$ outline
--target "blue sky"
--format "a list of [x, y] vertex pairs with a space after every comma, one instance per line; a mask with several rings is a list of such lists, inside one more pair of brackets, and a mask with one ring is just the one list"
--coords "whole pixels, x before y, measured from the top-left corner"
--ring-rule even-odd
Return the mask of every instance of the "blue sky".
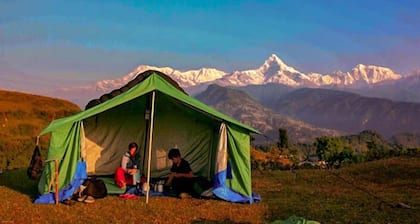
[[77, 1], [40, 1], [0, 0], [0, 73], [25, 74], [73, 84], [120, 77], [131, 71], [140, 64], [167, 66], [182, 70], [213, 67], [229, 72], [236, 70], [252, 69], [261, 65], [265, 59], [273, 53], [278, 55], [284, 62], [303, 72], [313, 72], [326, 73], [338, 70], [348, 71], [357, 64], [371, 64], [389, 67], [404, 75], [420, 68], [420, 0], [402, 0], [336, 1], [324, 0], [233, 1]]

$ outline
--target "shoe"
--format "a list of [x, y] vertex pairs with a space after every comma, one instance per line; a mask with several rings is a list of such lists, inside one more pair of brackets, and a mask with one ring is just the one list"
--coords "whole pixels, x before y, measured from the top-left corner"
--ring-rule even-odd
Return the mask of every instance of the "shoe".
[[84, 200], [88, 197], [85, 195], [78, 197], [77, 200], [79, 202], [85, 201]]
[[180, 193], [179, 196], [180, 199], [185, 199], [192, 198], [190, 197], [192, 196], [187, 193]]
[[67, 198], [69, 199], [64, 199], [66, 200], [62, 201], [63, 204], [68, 205], [72, 205], [77, 202], [75, 202], [75, 201], [70, 198]]
[[83, 201], [86, 203], [94, 203], [95, 201], [95, 199], [91, 196], [87, 196], [85, 200]]

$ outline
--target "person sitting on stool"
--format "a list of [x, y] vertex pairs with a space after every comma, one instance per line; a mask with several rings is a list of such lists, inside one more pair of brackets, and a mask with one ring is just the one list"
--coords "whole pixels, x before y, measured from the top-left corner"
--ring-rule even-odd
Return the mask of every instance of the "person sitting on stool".
[[123, 156], [121, 162], [121, 166], [117, 168], [114, 179], [117, 186], [123, 189], [128, 185], [134, 185], [137, 183], [133, 183], [133, 175], [135, 175], [138, 171], [136, 167], [138, 163], [138, 157], [137, 155], [138, 147], [137, 143], [133, 142], [128, 145], [128, 150]]

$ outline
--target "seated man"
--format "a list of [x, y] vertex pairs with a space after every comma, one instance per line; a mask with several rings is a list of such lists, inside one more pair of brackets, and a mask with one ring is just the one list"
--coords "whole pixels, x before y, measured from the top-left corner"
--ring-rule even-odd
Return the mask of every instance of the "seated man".
[[133, 142], [128, 145], [128, 151], [123, 155], [120, 168], [119, 166], [115, 173], [115, 182], [117, 186], [121, 188], [125, 188], [127, 184], [128, 185], [134, 185], [137, 183], [133, 183], [133, 175], [134, 175], [138, 172], [137, 168], [138, 160], [138, 155], [137, 153], [138, 149], [138, 145], [134, 142]]
[[185, 198], [189, 197], [191, 193], [193, 193], [194, 176], [191, 168], [189, 163], [185, 159], [181, 158], [180, 150], [176, 148], [171, 148], [168, 154], [168, 157], [173, 163], [171, 170], [171, 173], [165, 185], [167, 186], [171, 186], [177, 195], [181, 198]]

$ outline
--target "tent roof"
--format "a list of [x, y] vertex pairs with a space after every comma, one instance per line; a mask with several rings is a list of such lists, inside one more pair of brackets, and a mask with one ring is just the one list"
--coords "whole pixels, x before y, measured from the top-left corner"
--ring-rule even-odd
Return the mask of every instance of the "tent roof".
[[100, 113], [124, 103], [153, 91], [157, 91], [167, 95], [178, 100], [178, 101], [191, 108], [206, 114], [215, 119], [222, 120], [228, 123], [230, 123], [245, 129], [251, 132], [261, 134], [257, 130], [236, 120], [193, 98], [184, 93], [171, 83], [163, 76], [157, 72], [153, 71], [139, 83], [120, 95], [115, 96], [115, 97], [95, 106], [71, 116], [55, 120], [48, 125], [39, 135], [43, 135], [49, 132], [54, 131], [78, 121], [80, 121]]
[[108, 93], [104, 94], [98, 98], [90, 100], [86, 106], [85, 105], [85, 110], [95, 106], [113, 98], [116, 96], [121, 94], [127, 91], [135, 86], [141, 82], [152, 74], [156, 73], [157, 74], [164, 78], [165, 80], [184, 93], [187, 94], [179, 85], [179, 84], [170, 77], [167, 75], [159, 71], [153, 70], [148, 70], [139, 74], [125, 85], [119, 88], [113, 90]]

